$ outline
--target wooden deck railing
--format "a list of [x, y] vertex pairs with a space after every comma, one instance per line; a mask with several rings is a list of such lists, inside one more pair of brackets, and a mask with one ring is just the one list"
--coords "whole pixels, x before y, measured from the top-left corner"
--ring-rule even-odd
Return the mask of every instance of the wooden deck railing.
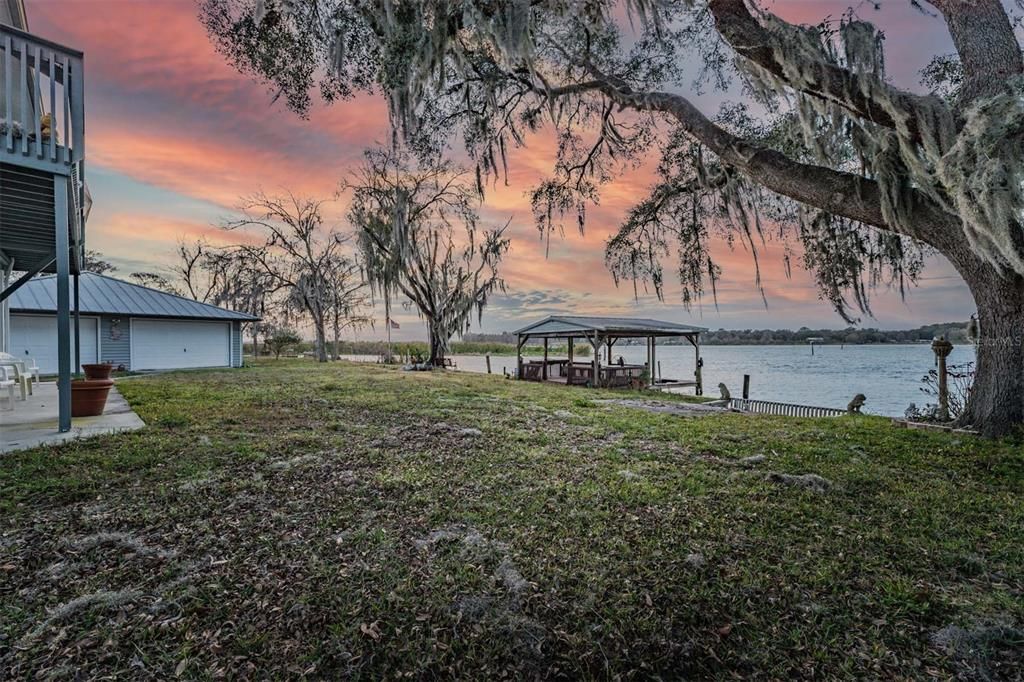
[[82, 53], [7, 26], [0, 26], [0, 162], [24, 165], [40, 170], [69, 174], [72, 166], [84, 159], [84, 89]]
[[826, 417], [841, 416], [847, 414], [846, 410], [826, 407], [810, 406], [768, 401], [737, 398], [731, 398], [728, 407], [742, 412], [784, 416], [803, 417]]

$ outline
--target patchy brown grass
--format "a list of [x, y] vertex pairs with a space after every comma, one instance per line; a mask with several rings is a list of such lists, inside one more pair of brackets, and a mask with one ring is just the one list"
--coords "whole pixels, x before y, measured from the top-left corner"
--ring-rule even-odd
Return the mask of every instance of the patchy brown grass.
[[378, 367], [293, 361], [236, 371], [185, 373], [123, 380], [120, 389], [150, 426], [141, 431], [7, 456], [0, 463], [0, 677], [312, 677], [459, 676], [923, 677], [1020, 675], [1024, 615], [1024, 464], [1019, 444], [894, 429], [878, 418], [792, 419], [730, 415], [688, 418], [595, 402], [616, 394], [458, 374], [403, 373]]

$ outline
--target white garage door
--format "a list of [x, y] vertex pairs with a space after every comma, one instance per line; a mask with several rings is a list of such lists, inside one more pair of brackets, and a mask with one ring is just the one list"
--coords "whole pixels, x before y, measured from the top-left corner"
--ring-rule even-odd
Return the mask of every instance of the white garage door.
[[229, 355], [230, 347], [230, 323], [217, 322], [133, 319], [131, 326], [132, 370], [214, 367], [230, 365]]
[[[9, 350], [15, 357], [35, 360], [42, 374], [56, 374], [58, 370], [57, 329], [57, 316], [35, 315], [11, 315], [11, 341]], [[81, 362], [86, 364], [98, 362], [97, 343], [97, 318], [83, 316], [80, 320], [80, 352]], [[74, 335], [72, 318], [71, 346], [72, 366], [74, 363]]]

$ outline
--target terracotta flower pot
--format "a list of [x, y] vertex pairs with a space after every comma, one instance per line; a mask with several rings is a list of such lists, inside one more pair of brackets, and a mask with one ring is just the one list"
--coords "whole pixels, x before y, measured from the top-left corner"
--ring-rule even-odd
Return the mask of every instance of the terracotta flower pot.
[[85, 379], [81, 380], [72, 380], [71, 385], [71, 417], [99, 416], [103, 413], [109, 392], [114, 383], [111, 379]]
[[112, 363], [98, 363], [96, 364], [84, 364], [82, 365], [86, 378], [90, 380], [103, 380], [110, 379], [114, 366]]

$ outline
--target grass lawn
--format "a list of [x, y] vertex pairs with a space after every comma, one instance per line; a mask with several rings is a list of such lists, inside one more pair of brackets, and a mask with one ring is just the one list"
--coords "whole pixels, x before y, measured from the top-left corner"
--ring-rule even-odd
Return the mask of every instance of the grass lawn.
[[521, 383], [462, 373], [409, 373], [367, 365], [283, 361], [240, 370], [181, 373], [121, 380], [118, 387], [149, 426], [141, 431], [4, 456], [0, 465], [0, 678], [57, 677], [341, 677], [641, 677], [1020, 677], [1024, 644], [1024, 455], [1019, 444], [896, 429], [880, 418], [793, 419], [731, 415], [687, 418], [595, 402], [622, 394]]

